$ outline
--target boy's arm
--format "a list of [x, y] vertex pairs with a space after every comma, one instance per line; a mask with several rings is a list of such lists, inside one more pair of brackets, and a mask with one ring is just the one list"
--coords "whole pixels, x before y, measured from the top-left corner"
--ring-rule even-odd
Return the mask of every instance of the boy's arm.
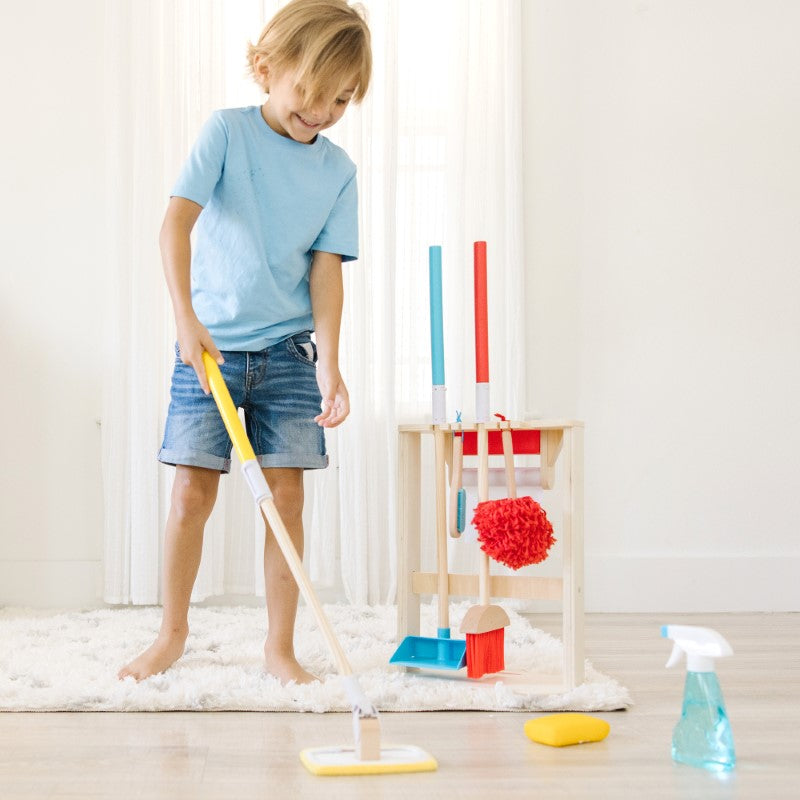
[[198, 321], [191, 303], [190, 275], [191, 259], [190, 234], [202, 210], [201, 206], [187, 199], [173, 196], [170, 200], [160, 232], [159, 242], [166, 281], [171, 299], [176, 323], [179, 351], [182, 362], [193, 366], [204, 393], [209, 394], [210, 390], [202, 360], [202, 353], [205, 349], [219, 364], [223, 363], [223, 359], [206, 328]]
[[322, 413], [314, 419], [322, 427], [337, 427], [348, 416], [350, 409], [348, 392], [339, 370], [338, 356], [339, 350], [339, 338], [343, 301], [342, 256], [316, 250], [313, 254], [310, 276], [310, 293], [317, 348], [317, 379], [322, 396]]

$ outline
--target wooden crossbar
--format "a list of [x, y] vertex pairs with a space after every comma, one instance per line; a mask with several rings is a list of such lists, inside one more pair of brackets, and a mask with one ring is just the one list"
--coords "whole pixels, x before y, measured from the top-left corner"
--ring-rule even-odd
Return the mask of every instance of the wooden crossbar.
[[[490, 595], [495, 598], [562, 600], [563, 579], [542, 577], [513, 575], [509, 576], [499, 575], [491, 575], [490, 580]], [[478, 592], [478, 575], [448, 573], [448, 593], [452, 596], [476, 596]], [[413, 572], [411, 576], [411, 589], [417, 594], [437, 594], [437, 573]]]

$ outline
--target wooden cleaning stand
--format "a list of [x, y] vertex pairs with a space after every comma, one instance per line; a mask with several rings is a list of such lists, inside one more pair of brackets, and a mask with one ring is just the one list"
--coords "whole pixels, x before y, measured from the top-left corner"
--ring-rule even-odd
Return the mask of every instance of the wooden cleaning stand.
[[[486, 676], [473, 682], [492, 684], [501, 681], [512, 689], [531, 694], [569, 691], [584, 682], [583, 603], [583, 426], [582, 422], [559, 420], [511, 422], [511, 430], [538, 430], [540, 439], [540, 486], [547, 491], [555, 487], [557, 464], [561, 469], [562, 511], [560, 520], [551, 516], [555, 536], [560, 546], [562, 565], [560, 578], [513, 575], [495, 575], [490, 577], [490, 596], [494, 599], [511, 598], [547, 600], [560, 599], [562, 606], [563, 665], [561, 675], [505, 672]], [[408, 424], [398, 426], [398, 639], [420, 634], [420, 594], [437, 594], [437, 573], [421, 572], [421, 458], [422, 436], [432, 436], [434, 430], [471, 432], [478, 428], [474, 425], [457, 425]], [[459, 597], [478, 598], [478, 574], [448, 574], [449, 595]], [[471, 680], [457, 672], [441, 676], [446, 678]], [[448, 437], [448, 462], [452, 464], [451, 457], [453, 436]], [[499, 423], [489, 423], [485, 426], [491, 431], [500, 429]], [[477, 542], [463, 544], [479, 548]]]

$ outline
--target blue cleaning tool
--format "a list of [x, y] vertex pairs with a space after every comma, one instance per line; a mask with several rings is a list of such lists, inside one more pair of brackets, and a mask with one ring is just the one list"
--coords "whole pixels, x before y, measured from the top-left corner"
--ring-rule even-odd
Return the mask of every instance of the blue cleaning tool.
[[466, 492], [462, 485], [463, 465], [463, 437], [460, 430], [461, 418], [461, 411], [456, 411], [456, 423], [457, 429], [453, 433], [452, 466], [450, 493], [450, 517], [449, 532], [451, 537], [458, 538], [465, 529], [466, 503]]
[[441, 245], [429, 247], [430, 313], [431, 330], [432, 394], [432, 409], [435, 462], [435, 487], [436, 509], [435, 525], [437, 548], [437, 578], [438, 624], [436, 637], [405, 636], [389, 662], [407, 667], [455, 670], [466, 667], [466, 640], [450, 639], [449, 612], [449, 580], [447, 550], [447, 499], [445, 461], [445, 433], [444, 426], [446, 421], [442, 299], [442, 262]]
[[466, 666], [466, 639], [451, 639], [449, 621], [449, 578], [447, 552], [446, 489], [445, 460], [445, 432], [441, 426], [433, 428], [435, 457], [435, 470], [437, 574], [438, 625], [436, 637], [406, 636], [390, 659], [390, 663], [416, 668], [422, 667], [440, 670], [457, 670]]

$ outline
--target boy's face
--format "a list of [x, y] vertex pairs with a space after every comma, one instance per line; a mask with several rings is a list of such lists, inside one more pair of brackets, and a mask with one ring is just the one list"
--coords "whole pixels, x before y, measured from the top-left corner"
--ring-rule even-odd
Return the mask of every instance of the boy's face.
[[295, 71], [286, 71], [278, 75], [270, 76], [269, 98], [262, 108], [262, 114], [271, 128], [281, 135], [302, 143], [311, 143], [318, 133], [334, 125], [343, 115], [348, 106], [355, 89], [351, 82], [346, 82], [337, 92], [329, 94], [313, 102], [309, 101], [305, 102], [296, 87]]

